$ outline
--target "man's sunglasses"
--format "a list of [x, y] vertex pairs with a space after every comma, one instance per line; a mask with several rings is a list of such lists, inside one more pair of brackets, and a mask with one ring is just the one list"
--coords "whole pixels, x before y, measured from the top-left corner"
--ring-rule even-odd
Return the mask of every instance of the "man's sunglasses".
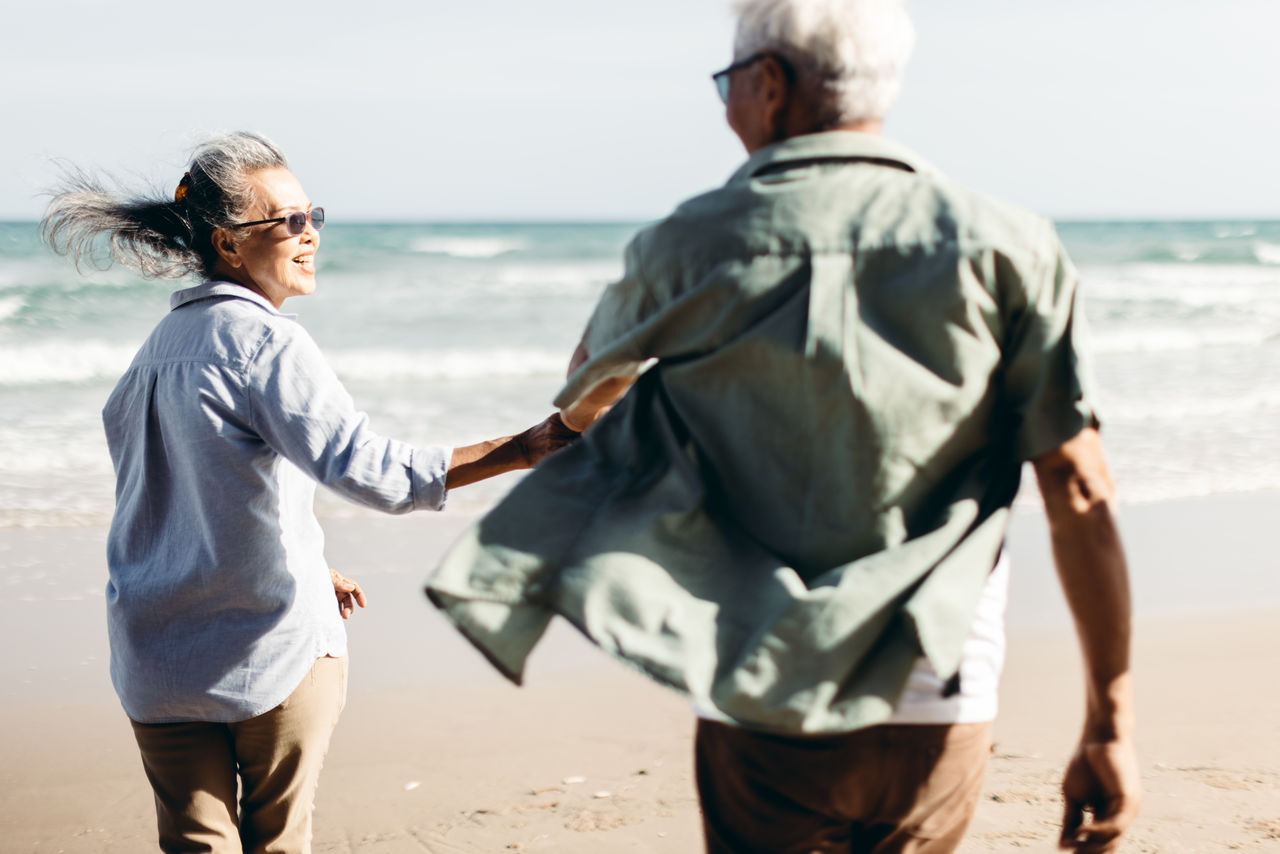
[[308, 219], [317, 232], [324, 227], [325, 219], [324, 209], [320, 207], [315, 207], [308, 211], [295, 211], [281, 217], [235, 224], [232, 227], [237, 229], [256, 225], [285, 222], [287, 233], [292, 236], [299, 235], [305, 231]]
[[716, 86], [720, 99], [727, 104], [730, 90], [730, 78], [733, 72], [743, 69], [767, 58], [773, 58], [780, 66], [789, 84], [794, 81], [794, 71], [786, 59], [777, 54], [769, 52], [759, 52], [742, 59], [711, 75], [712, 79]]

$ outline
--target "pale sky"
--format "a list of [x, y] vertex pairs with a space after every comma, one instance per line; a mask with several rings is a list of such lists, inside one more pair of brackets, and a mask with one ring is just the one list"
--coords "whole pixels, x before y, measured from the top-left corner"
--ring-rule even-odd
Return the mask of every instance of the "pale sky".
[[[254, 129], [279, 141], [314, 202], [325, 205], [332, 221], [396, 219], [648, 219], [662, 215], [683, 198], [721, 183], [744, 158], [707, 76], [731, 59], [732, 23], [726, 0], [539, 0], [374, 0], [292, 3], [233, 0], [208, 5], [155, 0], [27, 0], [9, 7], [0, 37], [0, 117], [0, 219], [37, 218], [44, 204], [38, 193], [56, 177], [55, 158], [171, 189], [182, 174], [191, 145], [211, 130]], [[1280, 63], [1273, 44], [1280, 30], [1280, 1], [1263, 0], [912, 0], [918, 40], [903, 94], [886, 130], [960, 182], [1057, 218], [1280, 218]]]

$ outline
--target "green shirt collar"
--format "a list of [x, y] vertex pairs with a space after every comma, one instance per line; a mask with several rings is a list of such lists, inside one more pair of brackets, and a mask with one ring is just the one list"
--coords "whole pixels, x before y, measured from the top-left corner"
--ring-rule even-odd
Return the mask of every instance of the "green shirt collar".
[[828, 131], [793, 137], [758, 150], [729, 179], [729, 184], [746, 182], [766, 172], [809, 161], [854, 159], [877, 161], [913, 172], [936, 175], [937, 170], [904, 146], [880, 135], [846, 131]]

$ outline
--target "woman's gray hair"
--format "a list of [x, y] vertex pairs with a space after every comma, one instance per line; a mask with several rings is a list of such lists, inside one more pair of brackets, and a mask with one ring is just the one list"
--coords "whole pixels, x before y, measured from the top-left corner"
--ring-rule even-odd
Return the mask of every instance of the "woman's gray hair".
[[855, 121], [883, 119], [900, 91], [903, 71], [914, 44], [915, 32], [903, 0], [736, 0], [732, 7], [738, 18], [735, 46], [735, 61], [759, 52], [775, 52], [795, 66], [801, 83], [811, 74], [817, 84], [814, 94], [816, 131]]
[[138, 271], [145, 278], [177, 278], [193, 274], [209, 279], [219, 257], [211, 241], [214, 230], [220, 228], [239, 233], [230, 227], [241, 221], [256, 199], [248, 177], [259, 170], [287, 166], [287, 160], [276, 145], [264, 137], [249, 132], [235, 132], [210, 138], [195, 150], [188, 173], [181, 178], [177, 191], [167, 196], [113, 193], [96, 177], [72, 168], [52, 198], [40, 225], [43, 238], [57, 253], [72, 256], [78, 267], [83, 260], [97, 261], [95, 252], [99, 239], [105, 237], [110, 258]]

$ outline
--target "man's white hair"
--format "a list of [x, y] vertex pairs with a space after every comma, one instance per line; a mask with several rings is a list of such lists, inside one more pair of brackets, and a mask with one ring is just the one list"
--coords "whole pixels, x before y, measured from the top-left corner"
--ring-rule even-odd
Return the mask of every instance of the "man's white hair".
[[916, 36], [903, 0], [735, 0], [732, 7], [738, 18], [734, 59], [742, 59], [759, 52], [776, 52], [796, 66], [799, 75], [815, 74], [823, 90], [826, 124], [883, 119], [900, 91], [902, 75]]

